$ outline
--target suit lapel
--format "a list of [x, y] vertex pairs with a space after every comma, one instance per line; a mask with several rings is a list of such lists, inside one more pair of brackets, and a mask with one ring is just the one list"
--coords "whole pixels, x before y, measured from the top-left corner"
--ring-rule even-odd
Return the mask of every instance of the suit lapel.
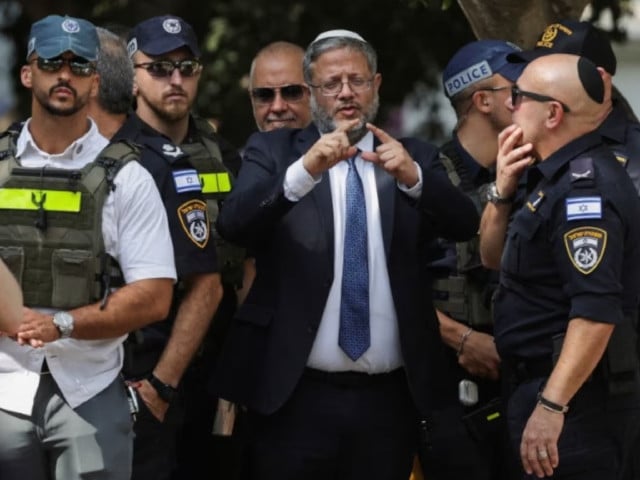
[[[333, 208], [329, 176], [329, 172], [325, 172], [322, 181], [314, 187], [311, 193], [320, 223], [317, 227], [324, 233], [327, 249], [333, 259], [334, 252], [334, 223]], [[305, 129], [301, 133], [298, 137], [298, 159], [308, 151], [319, 138], [319, 133], [316, 126], [312, 123]]]
[[393, 229], [393, 216], [395, 200], [395, 181], [393, 177], [384, 171], [382, 167], [374, 164], [374, 167], [377, 189], [382, 233], [385, 253], [388, 258], [391, 241], [391, 236]]

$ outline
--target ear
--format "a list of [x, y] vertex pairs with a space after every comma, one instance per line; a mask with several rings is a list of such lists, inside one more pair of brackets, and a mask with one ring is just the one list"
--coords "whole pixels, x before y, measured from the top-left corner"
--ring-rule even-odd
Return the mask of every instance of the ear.
[[20, 77], [22, 85], [26, 88], [32, 88], [32, 73], [31, 66], [29, 65], [22, 65], [20, 73]]
[[138, 91], [139, 87], [138, 88], [137, 82], [134, 77], [132, 88], [132, 92], [134, 97], [135, 97], [138, 95]]
[[488, 92], [482, 91], [477, 91], [472, 94], [471, 99], [475, 108], [483, 113], [487, 113], [491, 111], [491, 96], [486, 93]]
[[549, 108], [547, 112], [547, 117], [545, 121], [545, 125], [550, 129], [557, 128], [562, 122], [565, 113], [561, 105], [557, 102], [553, 101], [554, 102], [549, 102]]

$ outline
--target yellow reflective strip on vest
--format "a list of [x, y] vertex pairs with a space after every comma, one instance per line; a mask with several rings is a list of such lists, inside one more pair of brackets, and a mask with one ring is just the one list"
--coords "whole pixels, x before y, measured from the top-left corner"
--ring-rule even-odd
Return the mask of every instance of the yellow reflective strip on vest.
[[42, 208], [47, 211], [70, 212], [77, 213], [81, 211], [81, 193], [77, 192], [50, 190], [30, 189], [8, 188], [0, 188], [0, 209], [31, 210], [40, 210], [40, 201], [44, 200], [42, 203]]
[[231, 183], [229, 174], [225, 172], [221, 173], [212, 173], [198, 174], [202, 184], [202, 193], [218, 193], [227, 192], [231, 191]]

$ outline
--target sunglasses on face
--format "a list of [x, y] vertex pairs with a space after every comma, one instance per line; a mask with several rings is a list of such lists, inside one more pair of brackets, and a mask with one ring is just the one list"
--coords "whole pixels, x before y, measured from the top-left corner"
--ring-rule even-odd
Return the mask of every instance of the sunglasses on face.
[[298, 84], [292, 84], [279, 87], [259, 87], [251, 90], [251, 95], [256, 102], [262, 104], [270, 104], [274, 102], [278, 91], [279, 92], [284, 102], [293, 103], [302, 100], [305, 92], [305, 86]]
[[134, 68], [143, 68], [153, 77], [170, 77], [173, 73], [177, 68], [181, 76], [186, 77], [194, 76], [200, 72], [202, 65], [198, 59], [186, 59], [180, 61], [160, 60], [142, 63], [134, 64]]
[[560, 104], [562, 108], [565, 113], [570, 112], [570, 110], [568, 106], [562, 102], [552, 97], [545, 95], [527, 91], [522, 90], [516, 85], [511, 86], [511, 101], [513, 106], [515, 107], [521, 97], [526, 97], [538, 102], [556, 102]]
[[68, 65], [71, 71], [74, 75], [87, 77], [95, 73], [95, 64], [81, 57], [72, 57], [70, 58], [56, 57], [48, 59], [42, 57], [38, 57], [35, 61], [39, 69], [46, 72], [58, 72], [65, 64]]

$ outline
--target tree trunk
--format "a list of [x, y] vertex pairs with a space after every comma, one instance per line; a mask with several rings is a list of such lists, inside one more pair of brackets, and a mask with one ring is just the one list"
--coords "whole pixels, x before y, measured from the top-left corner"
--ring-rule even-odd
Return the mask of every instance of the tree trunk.
[[494, 0], [490, 1], [482, 0], [457, 0], [474, 33], [478, 39], [486, 39], [491, 38], [508, 40], [524, 48], [532, 48], [534, 43], [546, 26], [554, 21], [566, 18], [580, 19], [585, 7], [589, 4], [589, 0], [553, 0], [549, 1], [531, 0]]

